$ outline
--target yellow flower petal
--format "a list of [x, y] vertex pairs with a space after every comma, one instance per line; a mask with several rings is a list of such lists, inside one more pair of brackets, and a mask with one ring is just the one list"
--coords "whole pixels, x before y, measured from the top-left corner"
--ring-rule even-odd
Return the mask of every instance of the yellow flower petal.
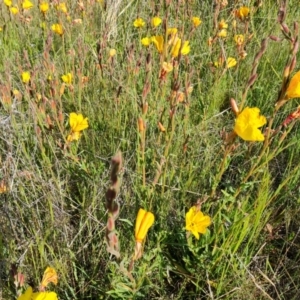
[[151, 43], [152, 41], [155, 45], [159, 53], [162, 53], [164, 48], [164, 40], [163, 36], [152, 36], [151, 39]]
[[300, 71], [298, 71], [292, 78], [290, 81], [289, 85], [286, 91], [286, 98], [288, 99], [292, 98], [296, 98], [300, 97]]
[[30, 299], [35, 300], [58, 300], [57, 295], [55, 292], [37, 292], [32, 294], [32, 298]]
[[155, 219], [153, 213], [145, 211], [145, 210], [141, 208], [138, 213], [135, 226], [135, 238], [137, 242], [142, 242], [145, 238], [149, 229], [153, 224]]
[[17, 299], [18, 300], [31, 300], [32, 298], [33, 290], [32, 292], [32, 287], [28, 287], [24, 294], [20, 295]]

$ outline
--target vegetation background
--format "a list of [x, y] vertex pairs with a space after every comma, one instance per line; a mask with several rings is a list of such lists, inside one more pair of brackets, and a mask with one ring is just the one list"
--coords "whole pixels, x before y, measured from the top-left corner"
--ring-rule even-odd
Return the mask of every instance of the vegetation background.
[[[3, 299], [15, 299], [18, 295], [11, 276], [11, 269], [25, 274], [26, 283], [36, 288], [47, 265], [54, 267], [59, 275], [59, 285], [49, 287], [63, 299], [300, 299], [299, 175], [300, 130], [296, 119], [285, 128], [279, 126], [297, 107], [299, 99], [291, 99], [274, 114], [275, 103], [286, 82], [299, 67], [297, 63], [292, 74], [283, 73], [292, 56], [298, 33], [295, 23], [300, 17], [300, 1], [251, 0], [247, 1], [119, 1], [51, 1], [48, 12], [42, 13], [37, 0], [32, 0], [33, 8], [22, 9], [22, 1], [16, 0], [11, 4], [19, 10], [14, 14], [4, 2], [0, 1], [0, 189], [0, 225], [1, 295]], [[273, 119], [272, 129], [280, 128], [267, 143], [243, 141], [240, 137], [229, 140], [236, 118], [230, 107], [231, 97], [248, 107], [258, 107], [268, 120]], [[117, 199], [121, 212], [116, 222], [120, 245], [120, 259], [108, 252], [105, 238], [107, 215], [105, 195], [110, 185], [110, 160], [118, 150], [122, 151], [123, 166], [119, 176], [122, 181]], [[166, 34], [168, 27], [176, 27], [181, 38], [190, 42], [191, 52], [172, 59], [169, 54], [161, 55], [153, 43], [147, 47], [141, 44], [141, 38]], [[146, 239], [143, 254], [129, 275], [128, 269], [134, 250], [134, 224], [137, 212], [140, 207], [155, 213], [155, 222]], [[185, 228], [185, 213], [196, 203], [201, 204], [201, 210], [212, 218], [212, 224], [199, 240], [187, 235]], [[82, 113], [90, 123], [78, 141], [66, 141], [71, 129], [68, 120], [70, 112]], [[251, 13], [245, 18], [238, 17], [236, 11], [243, 6], [249, 7]], [[163, 61], [172, 62], [173, 71], [162, 76]], [[226, 37], [218, 36], [222, 19], [228, 25]], [[159, 16], [164, 22], [155, 28], [150, 24], [153, 16]], [[242, 34], [245, 39], [240, 48], [234, 40], [235, 34]], [[145, 26], [137, 28], [132, 24], [138, 16], [145, 21]], [[63, 34], [54, 33], [52, 24], [62, 24]], [[236, 58], [237, 64], [229, 68], [225, 64], [228, 57]], [[202, 23], [196, 28], [191, 21], [192, 16], [200, 17]], [[22, 82], [22, 72], [30, 72], [30, 82]], [[69, 81], [63, 82], [62, 75], [72, 74]], [[66, 11], [58, 8], [59, 3], [66, 3]], [[257, 78], [250, 77], [256, 66]]]

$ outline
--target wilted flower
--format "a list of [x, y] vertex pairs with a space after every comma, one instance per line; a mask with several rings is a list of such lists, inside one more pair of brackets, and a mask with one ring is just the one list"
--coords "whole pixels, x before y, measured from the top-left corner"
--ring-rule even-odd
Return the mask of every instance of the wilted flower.
[[290, 81], [289, 85], [286, 91], [286, 97], [287, 99], [296, 98], [300, 97], [300, 71], [298, 71], [292, 78]]
[[227, 29], [228, 28], [228, 24], [226, 23], [224, 19], [223, 19], [219, 22], [218, 26], [220, 30], [223, 29]]
[[226, 67], [229, 68], [230, 68], [234, 67], [237, 63], [236, 59], [232, 57], [228, 57], [227, 59], [227, 63]]
[[73, 77], [71, 73], [68, 73], [63, 75], [62, 74], [61, 78], [63, 82], [67, 84], [71, 84], [73, 79]]
[[40, 289], [43, 290], [44, 290], [44, 288], [48, 286], [49, 283], [53, 283], [53, 284], [57, 285], [57, 273], [55, 269], [50, 267], [47, 267], [44, 273], [41, 284], [40, 285]]
[[66, 3], [62, 2], [60, 3], [56, 6], [56, 8], [58, 11], [62, 11], [63, 13], [67, 13], [67, 8]]
[[0, 194], [5, 193], [8, 191], [7, 185], [5, 184], [4, 180], [1, 180], [0, 183]]
[[164, 48], [164, 40], [163, 36], [152, 36], [151, 39], [151, 43], [152, 41], [155, 45], [159, 53], [162, 53]]
[[151, 39], [148, 37], [144, 37], [146, 38], [142, 38], [141, 41], [142, 45], [147, 46], [149, 46], [151, 42]]
[[26, 71], [24, 71], [24, 73], [23, 71], [21, 75], [22, 79], [22, 82], [26, 84], [29, 83], [30, 79], [30, 72]]
[[19, 12], [19, 10], [17, 6], [14, 6], [10, 8], [11, 13], [14, 15], [18, 14]]
[[264, 141], [264, 136], [260, 130], [257, 128], [261, 127], [267, 123], [267, 121], [265, 117], [261, 115], [260, 114], [260, 110], [256, 107], [252, 108], [246, 107], [237, 117], [235, 123], [234, 130], [236, 134], [246, 141]]
[[141, 243], [145, 238], [149, 229], [153, 224], [155, 219], [153, 213], [145, 211], [144, 209], [140, 208], [138, 212], [138, 213], [135, 226], [135, 237], [136, 241]]
[[171, 72], [173, 70], [173, 66], [172, 63], [164, 62], [163, 62], [162, 66], [163, 70], [167, 73]]
[[49, 4], [46, 2], [41, 2], [39, 6], [41, 12], [45, 14], [49, 9]]
[[145, 25], [145, 23], [143, 19], [141, 18], [137, 18], [134, 22], [134, 24], [133, 22], [134, 27], [138, 28], [146, 26]]
[[33, 7], [33, 3], [29, 0], [23, 0], [22, 4], [22, 8], [25, 9], [29, 9]]
[[202, 22], [200, 18], [198, 17], [192, 17], [192, 22], [194, 27], [198, 27]]
[[51, 27], [52, 31], [56, 33], [56, 34], [63, 35], [64, 32], [63, 29], [62, 25], [57, 23], [58, 24], [53, 24]]
[[235, 35], [234, 38], [234, 40], [238, 46], [241, 46], [244, 42], [244, 35], [240, 34], [239, 35]]
[[55, 292], [37, 292], [33, 293], [32, 288], [33, 287], [28, 287], [24, 294], [20, 295], [17, 299], [18, 300], [58, 300], [57, 295]]
[[151, 25], [154, 27], [156, 27], [160, 25], [162, 21], [162, 19], [156, 16], [157, 17], [153, 17], [151, 21]]
[[207, 226], [208, 227], [211, 223], [211, 219], [209, 216], [205, 216], [200, 210], [197, 206], [192, 206], [188, 212], [186, 214], [186, 225], [185, 229], [191, 232], [196, 238], [197, 239], [199, 239], [199, 233], [203, 233], [202, 234], [206, 233]]
[[175, 35], [177, 32], [178, 31], [177, 28], [173, 27], [174, 28], [168, 28], [167, 31], [167, 35]]
[[250, 10], [248, 7], [244, 6], [242, 7], [241, 7], [237, 10], [236, 11], [236, 16], [241, 19], [242, 19], [246, 18], [249, 14]]

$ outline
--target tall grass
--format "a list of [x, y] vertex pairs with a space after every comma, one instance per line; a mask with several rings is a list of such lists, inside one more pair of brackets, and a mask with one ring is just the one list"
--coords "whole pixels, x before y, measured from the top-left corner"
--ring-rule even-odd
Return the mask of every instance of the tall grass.
[[[250, 8], [250, 15], [241, 19], [236, 12], [243, 4], [237, 1], [175, 1], [66, 1], [67, 13], [57, 8], [59, 1], [52, 1], [47, 13], [40, 13], [38, 0], [31, 9], [22, 9], [22, 1], [12, 1], [20, 10], [15, 16], [4, 2], [0, 2], [0, 102], [0, 225], [0, 299], [16, 299], [21, 290], [15, 288], [12, 274], [25, 273], [25, 286], [38, 287], [43, 272], [50, 264], [59, 274], [58, 286], [49, 286], [62, 299], [299, 299], [299, 251], [299, 125], [296, 117], [286, 127], [281, 125], [297, 108], [298, 98], [280, 102], [291, 78], [298, 69], [296, 44], [298, 39], [299, 2], [295, 1], [244, 1], [244, 5]], [[246, 107], [258, 107], [269, 123], [261, 129], [266, 139], [262, 142], [246, 142], [233, 132], [236, 116], [230, 105], [230, 99], [235, 99], [240, 111]], [[141, 38], [161, 35], [167, 40], [166, 29], [175, 26], [181, 39], [190, 42], [191, 50], [189, 54], [172, 58], [167, 45], [160, 54], [153, 42], [147, 47], [141, 44]], [[155, 214], [155, 221], [143, 245], [143, 256], [130, 268], [135, 247], [134, 226], [137, 213], [141, 207]], [[198, 241], [185, 230], [185, 213], [196, 204], [213, 220], [207, 231]], [[118, 176], [118, 188], [113, 198], [120, 207], [114, 233], [118, 237], [119, 256], [108, 248], [107, 221], [113, 212], [107, 204], [107, 190], [113, 186], [112, 174]], [[70, 131], [69, 116], [72, 111], [88, 117], [89, 128], [83, 131], [78, 141], [67, 141]], [[111, 159], [118, 151], [122, 152], [122, 168], [116, 173], [111, 173]], [[228, 25], [226, 37], [218, 37], [222, 18]], [[61, 36], [50, 28], [55, 23], [62, 24], [64, 31]], [[145, 27], [135, 28], [133, 23], [138, 16], [146, 22]], [[162, 24], [155, 28], [150, 25], [153, 16], [162, 18]], [[238, 47], [234, 39], [235, 34], [242, 34], [246, 40]], [[163, 62], [171, 62], [173, 69], [169, 74], [163, 71]], [[199, 27], [193, 27], [192, 16], [199, 16], [202, 21]], [[237, 64], [233, 67], [226, 67], [228, 57], [236, 58]], [[25, 71], [30, 72], [30, 81], [24, 84], [21, 75]], [[64, 83], [61, 76], [72, 73], [72, 82]], [[110, 55], [110, 49], [116, 49], [116, 55]], [[293, 62], [294, 68], [286, 71]]]

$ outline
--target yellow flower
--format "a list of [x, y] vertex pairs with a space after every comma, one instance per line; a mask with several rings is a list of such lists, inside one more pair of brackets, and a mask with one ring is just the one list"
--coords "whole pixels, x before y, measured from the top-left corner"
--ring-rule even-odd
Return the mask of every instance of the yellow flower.
[[110, 57], [114, 57], [116, 54], [116, 50], [114, 49], [110, 49], [109, 51], [109, 55]]
[[145, 23], [143, 19], [141, 18], [137, 18], [134, 22], [134, 24], [133, 22], [134, 27], [138, 28], [146, 26], [145, 25]]
[[71, 73], [67, 73], [67, 74], [61, 76], [61, 80], [62, 79], [64, 83], [71, 84], [72, 82], [73, 77]]
[[185, 41], [183, 44], [183, 45], [181, 49], [181, 53], [182, 55], [186, 55], [190, 52], [190, 48], [189, 41]]
[[147, 46], [149, 46], [151, 42], [151, 39], [147, 37], [143, 38], [141, 40], [142, 45]]
[[177, 32], [178, 31], [177, 28], [173, 28], [175, 27], [171, 28], [168, 28], [167, 31], [167, 35], [175, 35]]
[[240, 34], [239, 35], [235, 35], [234, 38], [234, 40], [238, 46], [241, 46], [244, 42], [244, 35]]
[[32, 288], [33, 287], [28, 287], [24, 294], [20, 295], [17, 299], [18, 300], [58, 300], [57, 295], [55, 292], [39, 292], [33, 293]]
[[83, 116], [82, 114], [70, 113], [69, 122], [71, 129], [74, 132], [79, 132], [87, 128], [88, 128], [88, 118], [83, 118]]
[[14, 6], [10, 8], [11, 13], [14, 15], [18, 14], [19, 12], [19, 11], [18, 7]]
[[224, 19], [223, 19], [219, 22], [218, 26], [220, 30], [223, 29], [227, 29], [228, 28], [228, 24], [226, 23]]
[[300, 71], [298, 71], [292, 78], [290, 81], [289, 85], [286, 91], [286, 98], [288, 99], [292, 98], [296, 98], [300, 97]]
[[24, 73], [23, 71], [21, 75], [22, 79], [22, 82], [26, 84], [29, 83], [30, 79], [30, 72], [26, 71]]
[[41, 2], [39, 7], [41, 12], [45, 14], [49, 9], [49, 4], [46, 2]]
[[149, 229], [153, 224], [155, 219], [153, 213], [145, 211], [144, 209], [140, 208], [138, 212], [138, 213], [135, 226], [135, 237], [136, 241], [141, 243], [145, 238]]
[[202, 22], [202, 20], [198, 17], [192, 17], [192, 22], [194, 27], [198, 27]]
[[158, 17], [153, 17], [151, 21], [151, 25], [154, 27], [156, 27], [160, 25], [162, 21], [162, 19]]
[[225, 29], [223, 29], [219, 31], [217, 35], [219, 36], [217, 37], [220, 37], [225, 38], [227, 35], [227, 30]]
[[236, 59], [232, 57], [228, 57], [227, 60], [227, 68], [231, 68], [235, 66], [237, 63]]
[[173, 43], [173, 46], [171, 50], [171, 56], [175, 58], [176, 57], [179, 55], [179, 51], [181, 46], [181, 39], [177, 37], [176, 37]]
[[23, 0], [22, 7], [24, 9], [29, 9], [33, 7], [33, 3], [29, 0]]
[[55, 269], [50, 267], [47, 267], [44, 273], [40, 287], [41, 286], [43, 288], [47, 287], [49, 283], [53, 283], [53, 284], [57, 285], [57, 274]]
[[56, 34], [63, 35], [64, 31], [62, 25], [57, 23], [58, 24], [53, 24], [51, 27], [52, 31], [56, 33]]
[[240, 7], [237, 11], [236, 9], [236, 16], [241, 19], [242, 19], [246, 18], [249, 14], [250, 10], [248, 7], [242, 6], [244, 7]]
[[211, 223], [211, 219], [209, 216], [205, 216], [200, 210], [198, 207], [194, 206], [190, 208], [190, 209], [186, 214], [186, 225], [185, 229], [191, 232], [196, 238], [197, 239], [199, 239], [199, 233], [203, 233], [202, 234], [206, 233], [207, 226], [208, 227]]
[[189, 41], [185, 41], [182, 46], [182, 49], [181, 46], [181, 42], [182, 43], [181, 39], [176, 37], [174, 40], [172, 49], [171, 50], [171, 56], [175, 58], [176, 57], [179, 55], [179, 51], [181, 47], [181, 53], [183, 55], [187, 55], [190, 51]]
[[162, 53], [164, 48], [164, 40], [163, 36], [152, 36], [151, 39], [151, 43], [152, 41], [155, 45], [159, 53]]
[[10, 7], [12, 4], [12, 0], [4, 0], [4, 4], [8, 7]]
[[236, 118], [234, 130], [236, 134], [246, 141], [264, 141], [264, 136], [260, 130], [257, 128], [261, 127], [267, 123], [267, 121], [265, 117], [261, 115], [260, 114], [260, 110], [256, 107], [252, 108], [246, 107]]
[[60, 3], [56, 6], [56, 8], [58, 11], [62, 11], [63, 13], [67, 13], [67, 10], [66, 3], [62, 2]]

